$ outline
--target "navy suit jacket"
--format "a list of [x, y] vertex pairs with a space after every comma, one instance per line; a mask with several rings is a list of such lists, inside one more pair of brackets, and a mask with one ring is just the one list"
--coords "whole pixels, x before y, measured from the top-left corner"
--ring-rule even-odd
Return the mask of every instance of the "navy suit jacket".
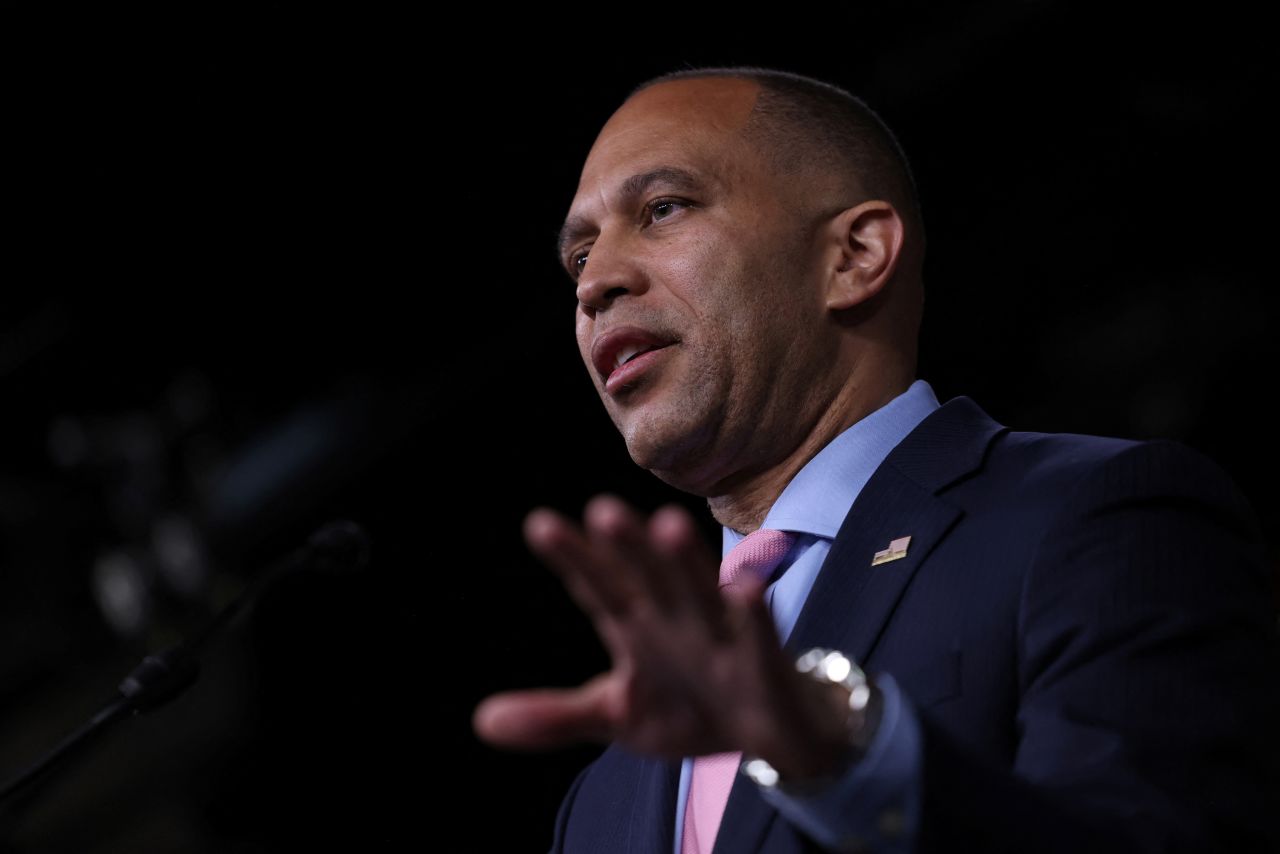
[[[813, 645], [842, 649], [872, 673], [892, 672], [922, 719], [924, 767], [920, 851], [1116, 852], [1280, 850], [1280, 670], [1271, 580], [1255, 515], [1226, 475], [1203, 455], [1179, 443], [1009, 431], [963, 396], [934, 411], [891, 452], [852, 505], [787, 644], [795, 654]], [[552, 851], [558, 854], [671, 854], [680, 762], [637, 756], [613, 744], [574, 781], [557, 814]], [[750, 780], [739, 774], [729, 797], [714, 852], [805, 852], [822, 850], [760, 797]], [[873, 555], [906, 534], [912, 537], [906, 558], [871, 567]]]

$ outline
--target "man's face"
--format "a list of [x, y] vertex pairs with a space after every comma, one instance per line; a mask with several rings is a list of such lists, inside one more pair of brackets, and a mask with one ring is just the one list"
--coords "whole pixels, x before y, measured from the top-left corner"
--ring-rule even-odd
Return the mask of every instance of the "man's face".
[[762, 154], [738, 135], [754, 104], [756, 84], [741, 80], [713, 78], [660, 83], [637, 94], [612, 116], [589, 153], [565, 227], [561, 258], [577, 284], [576, 333], [580, 351], [607, 411], [622, 434], [635, 462], [682, 489], [706, 495], [726, 480], [769, 462], [762, 457], [791, 451], [789, 433], [813, 406], [812, 379], [831, 353], [818, 281], [811, 271], [811, 223], [797, 212], [795, 191], [771, 171]]

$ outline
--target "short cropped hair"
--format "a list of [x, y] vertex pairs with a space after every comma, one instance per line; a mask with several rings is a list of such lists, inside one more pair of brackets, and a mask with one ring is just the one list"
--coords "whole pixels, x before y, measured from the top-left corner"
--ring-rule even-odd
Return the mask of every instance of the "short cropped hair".
[[753, 80], [762, 87], [744, 135], [757, 144], [782, 174], [792, 174], [810, 166], [851, 179], [867, 198], [883, 199], [892, 203], [909, 227], [913, 225], [922, 244], [924, 236], [923, 221], [915, 178], [900, 143], [884, 121], [863, 100], [835, 85], [792, 72], [749, 66], [684, 69], [664, 74], [637, 85], [628, 98], [651, 86], [675, 80], [710, 77], [729, 77]]

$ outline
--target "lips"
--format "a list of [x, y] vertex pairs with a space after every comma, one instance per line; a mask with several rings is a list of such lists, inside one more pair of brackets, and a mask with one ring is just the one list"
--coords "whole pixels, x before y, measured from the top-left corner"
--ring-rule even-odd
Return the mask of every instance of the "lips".
[[622, 326], [608, 331], [597, 338], [592, 347], [591, 353], [592, 363], [602, 380], [608, 385], [610, 377], [618, 369], [649, 352], [667, 347], [674, 343], [674, 339], [638, 327]]

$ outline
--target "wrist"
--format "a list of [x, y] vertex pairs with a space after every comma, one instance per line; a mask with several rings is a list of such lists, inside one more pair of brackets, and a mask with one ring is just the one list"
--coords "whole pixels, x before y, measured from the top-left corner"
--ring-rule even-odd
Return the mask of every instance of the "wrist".
[[763, 788], [773, 788], [788, 794], [801, 795], [830, 786], [865, 755], [878, 729], [883, 709], [883, 694], [852, 661], [837, 651], [813, 648], [797, 659], [796, 668], [802, 676], [799, 706], [806, 710], [800, 717], [805, 723], [792, 732], [781, 734], [783, 739], [757, 754], [744, 757], [741, 770]]

